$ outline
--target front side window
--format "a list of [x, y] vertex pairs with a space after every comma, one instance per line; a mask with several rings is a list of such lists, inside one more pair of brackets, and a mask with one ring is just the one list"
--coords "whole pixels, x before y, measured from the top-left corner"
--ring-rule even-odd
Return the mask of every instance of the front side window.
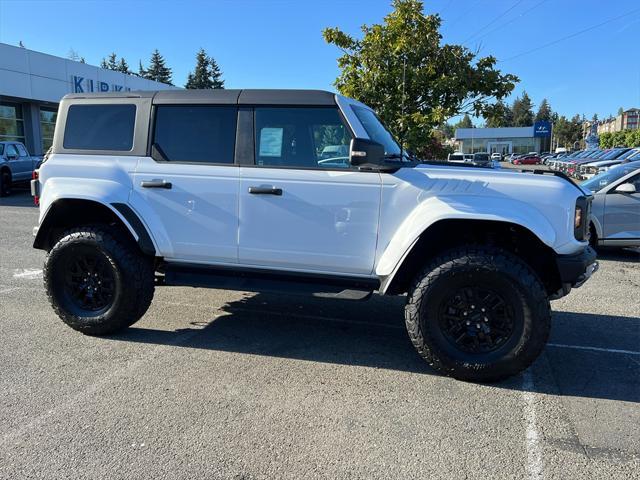
[[161, 105], [156, 108], [154, 136], [154, 143], [159, 147], [168, 161], [196, 163], [234, 164], [234, 155], [237, 113], [237, 107], [198, 105]]
[[336, 108], [316, 107], [282, 107], [278, 108], [255, 108], [255, 156], [257, 165], [268, 166], [283, 166], [309, 168], [349, 168], [349, 148], [351, 136]]
[[136, 106], [131, 104], [100, 104], [86, 105], [78, 104], [69, 106], [67, 116], [63, 143], [64, 149], [126, 151], [130, 151], [133, 146]]
[[27, 157], [29, 156], [27, 151], [25, 147], [24, 146], [20, 144], [16, 144], [16, 147], [18, 151], [19, 156], [22, 157]]
[[352, 109], [367, 133], [370, 139], [384, 146], [386, 155], [401, 154], [401, 148], [390, 133], [372, 110], [363, 107], [353, 106]]
[[9, 158], [17, 158], [18, 156], [18, 152], [15, 146], [16, 145], [10, 144], [6, 146], [6, 157]]

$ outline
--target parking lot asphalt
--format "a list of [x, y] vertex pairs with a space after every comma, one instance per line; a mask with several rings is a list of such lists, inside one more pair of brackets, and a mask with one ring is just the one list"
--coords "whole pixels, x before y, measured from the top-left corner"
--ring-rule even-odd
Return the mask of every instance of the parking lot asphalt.
[[124, 333], [102, 338], [84, 336], [63, 325], [48, 305], [42, 286], [43, 252], [31, 249], [31, 229], [37, 222], [37, 211], [25, 190], [0, 201], [0, 479], [39, 478], [108, 479], [399, 478], [640, 478], [640, 252], [627, 250], [603, 253], [600, 270], [586, 285], [554, 303], [551, 342], [537, 362], [524, 374], [492, 386], [464, 383], [437, 375], [417, 356], [403, 328], [403, 298], [373, 297], [369, 302], [323, 301], [297, 297], [185, 288], [159, 288], [148, 314]]

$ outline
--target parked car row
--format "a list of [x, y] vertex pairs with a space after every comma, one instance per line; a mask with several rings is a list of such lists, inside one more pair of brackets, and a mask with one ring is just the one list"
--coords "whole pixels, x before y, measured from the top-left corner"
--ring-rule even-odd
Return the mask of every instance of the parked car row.
[[451, 163], [455, 163], [478, 166], [492, 168], [500, 168], [499, 160], [494, 157], [495, 153], [491, 155], [486, 152], [478, 152], [471, 154], [467, 154], [460, 152], [456, 152], [448, 155], [447, 161]]
[[588, 179], [613, 167], [633, 161], [640, 160], [640, 148], [617, 147], [608, 149], [591, 149], [578, 151], [564, 157], [547, 160], [547, 164], [551, 170], [559, 171], [573, 178], [580, 180]]

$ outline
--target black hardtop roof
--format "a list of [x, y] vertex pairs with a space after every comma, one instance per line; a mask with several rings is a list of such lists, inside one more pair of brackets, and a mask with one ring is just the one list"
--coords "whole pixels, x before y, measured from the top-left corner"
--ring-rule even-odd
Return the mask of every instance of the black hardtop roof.
[[119, 98], [152, 98], [153, 104], [206, 104], [241, 105], [335, 105], [335, 93], [319, 90], [263, 89], [237, 89], [181, 90], [176, 90], [111, 92], [99, 93], [79, 93], [65, 95], [64, 99]]

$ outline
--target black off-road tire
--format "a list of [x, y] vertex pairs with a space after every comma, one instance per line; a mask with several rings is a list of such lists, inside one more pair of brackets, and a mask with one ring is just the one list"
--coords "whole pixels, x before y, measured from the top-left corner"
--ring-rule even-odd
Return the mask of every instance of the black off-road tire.
[[[405, 309], [405, 321], [409, 336], [418, 353], [438, 372], [464, 381], [481, 382], [494, 382], [513, 376], [531, 365], [545, 347], [550, 331], [550, 306], [547, 294], [540, 280], [530, 267], [514, 255], [502, 249], [482, 246], [471, 246], [445, 252], [427, 265], [416, 277], [409, 292]], [[487, 288], [502, 296], [508, 312], [513, 312], [512, 332], [500, 347], [490, 352], [469, 352], [452, 340], [453, 336], [447, 336], [447, 318], [442, 311], [450, 312], [448, 301], [460, 287], [465, 293], [468, 285], [476, 285], [480, 288]]]
[[12, 181], [10, 172], [6, 170], [2, 170], [0, 173], [0, 197], [4, 197], [9, 195], [11, 191], [11, 183]]
[[[46, 257], [43, 274], [46, 291], [50, 302], [57, 315], [70, 327], [85, 334], [98, 336], [116, 332], [132, 325], [144, 315], [152, 300], [154, 293], [154, 274], [153, 259], [142, 254], [135, 243], [118, 230], [108, 226], [99, 225], [70, 229], [63, 233]], [[105, 306], [94, 311], [79, 307], [65, 276], [69, 274], [71, 264], [83, 255], [95, 256], [102, 265], [102, 273], [96, 273], [96, 284], [103, 277], [108, 277], [113, 291], [112, 298], [106, 302]]]

